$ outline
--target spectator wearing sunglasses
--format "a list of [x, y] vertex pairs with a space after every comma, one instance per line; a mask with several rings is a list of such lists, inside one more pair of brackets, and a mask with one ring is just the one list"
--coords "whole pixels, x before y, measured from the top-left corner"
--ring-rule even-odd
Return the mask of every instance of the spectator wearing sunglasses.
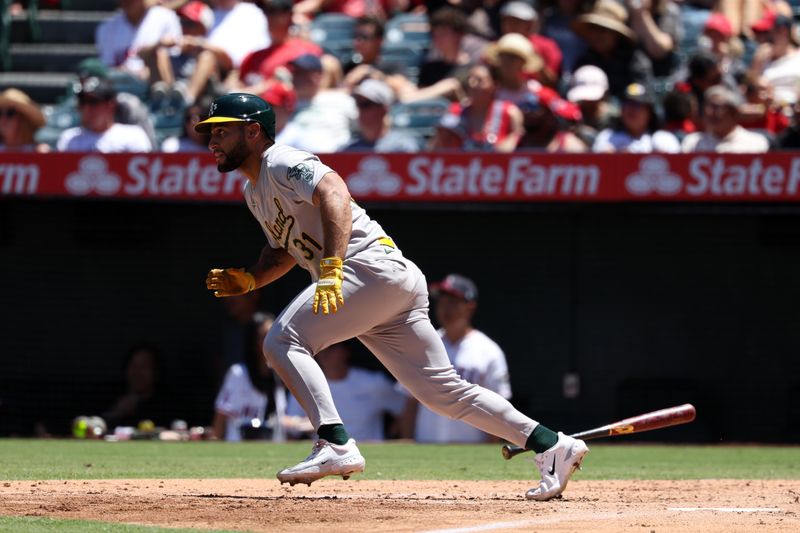
[[82, 80], [77, 93], [79, 113], [82, 125], [63, 131], [57, 142], [57, 150], [63, 152], [98, 152], [107, 153], [130, 152], [150, 152], [153, 146], [145, 130], [139, 126], [131, 124], [121, 124], [116, 122], [115, 115], [117, 106], [116, 91], [109, 79], [89, 77]]
[[345, 76], [344, 84], [348, 87], [353, 87], [376, 70], [380, 61], [380, 54], [384, 39], [385, 27], [382, 21], [374, 17], [360, 17], [356, 22], [355, 31], [353, 38], [353, 54], [350, 60], [343, 65]]
[[46, 144], [38, 144], [34, 139], [36, 133], [45, 123], [45, 118], [38, 106], [32, 101], [28, 95], [19, 90], [11, 88], [0, 93], [0, 152], [43, 152], [49, 149]]
[[394, 152], [415, 152], [419, 150], [421, 142], [409, 133], [392, 129], [388, 113], [391, 106], [394, 101], [394, 94], [391, 88], [384, 82], [374, 79], [366, 79], [352, 92], [358, 112], [358, 136], [355, 141], [345, 148], [345, 151]]

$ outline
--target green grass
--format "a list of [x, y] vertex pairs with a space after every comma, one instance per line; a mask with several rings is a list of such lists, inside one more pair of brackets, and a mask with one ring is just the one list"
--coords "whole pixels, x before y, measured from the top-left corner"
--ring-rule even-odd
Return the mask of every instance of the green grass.
[[[198, 530], [186, 529], [166, 528], [109, 523], [79, 520], [64, 520], [39, 517], [0, 517], [0, 533], [50, 533], [54, 532], [63, 533], [180, 533], [195, 532]], [[221, 530], [203, 530], [207, 533], [226, 533]]]
[[[107, 443], [101, 441], [0, 439], [0, 478], [8, 480], [149, 478], [273, 478], [276, 471], [303, 458], [311, 450], [308, 442], [282, 444], [201, 442], [184, 443], [136, 442]], [[593, 444], [579, 477], [583, 479], [692, 479], [715, 478], [744, 479], [800, 479], [800, 447], [716, 446], [677, 446], [614, 444]], [[471, 445], [455, 446], [388, 443], [358, 445], [367, 459], [367, 470], [361, 479], [530, 479], [533, 475], [532, 453], [505, 462], [500, 456], [499, 445]]]

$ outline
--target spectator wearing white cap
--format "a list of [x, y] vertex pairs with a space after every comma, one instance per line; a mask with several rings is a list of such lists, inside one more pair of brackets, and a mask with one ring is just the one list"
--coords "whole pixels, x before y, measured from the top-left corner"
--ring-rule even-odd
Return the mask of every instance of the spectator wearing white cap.
[[566, 95], [567, 100], [578, 105], [581, 111], [582, 119], [577, 128], [576, 133], [591, 146], [598, 132], [611, 126], [613, 121], [618, 114], [607, 98], [609, 84], [608, 79], [604, 71], [595, 65], [584, 65], [575, 71], [570, 80], [569, 88]]
[[427, 148], [430, 151], [458, 151], [463, 150], [468, 136], [466, 129], [460, 115], [453, 112], [449, 112], [442, 116], [435, 128], [434, 133], [429, 142]]
[[763, 135], [747, 130], [739, 125], [739, 107], [743, 102], [742, 95], [735, 91], [723, 85], [715, 85], [706, 90], [704, 97], [704, 109], [705, 131], [692, 133], [686, 136], [683, 141], [682, 146], [684, 152], [754, 153], [763, 153], [769, 151], [769, 142]]
[[537, 77], [543, 82], [552, 85], [558, 81], [561, 71], [562, 53], [557, 43], [553, 40], [540, 34], [540, 28], [539, 17], [535, 8], [526, 1], [514, 0], [503, 5], [500, 11], [500, 24], [501, 34], [518, 33], [528, 37], [532, 44], [536, 53], [542, 58], [544, 64]]
[[389, 116], [389, 110], [394, 100], [394, 94], [391, 88], [384, 82], [376, 79], [365, 79], [353, 90], [353, 95], [358, 112], [358, 124], [359, 128], [358, 137], [343, 150], [348, 151], [401, 152], [415, 152], [419, 150], [419, 141], [412, 134], [391, 128]]

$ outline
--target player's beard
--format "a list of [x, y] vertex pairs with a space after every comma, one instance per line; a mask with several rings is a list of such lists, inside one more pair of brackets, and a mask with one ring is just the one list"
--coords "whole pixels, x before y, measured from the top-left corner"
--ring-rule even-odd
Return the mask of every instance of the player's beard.
[[246, 142], [241, 138], [240, 141], [227, 152], [223, 152], [224, 158], [217, 166], [219, 172], [229, 172], [238, 169], [249, 155], [249, 151]]

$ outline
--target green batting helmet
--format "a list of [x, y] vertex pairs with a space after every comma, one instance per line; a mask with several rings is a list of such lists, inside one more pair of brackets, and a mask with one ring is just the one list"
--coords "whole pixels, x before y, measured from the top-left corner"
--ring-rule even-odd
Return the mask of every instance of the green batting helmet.
[[231, 93], [215, 99], [211, 105], [208, 117], [194, 126], [195, 130], [201, 133], [208, 133], [214, 123], [237, 122], [256, 122], [261, 125], [266, 135], [271, 139], [275, 139], [275, 113], [269, 103], [257, 96], [245, 93]]

